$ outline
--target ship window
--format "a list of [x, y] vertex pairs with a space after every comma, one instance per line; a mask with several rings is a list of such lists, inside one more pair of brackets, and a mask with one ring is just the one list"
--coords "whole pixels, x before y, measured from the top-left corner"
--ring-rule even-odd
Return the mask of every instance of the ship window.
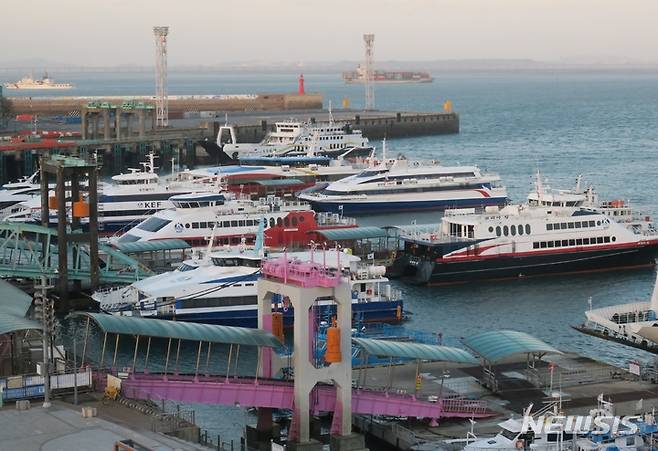
[[223, 221], [223, 227], [227, 228], [230, 227], [230, 221]]
[[490, 226], [488, 229], [491, 234], [494, 230], [493, 226]]
[[233, 220], [229, 222], [231, 222], [231, 227], [236, 227], [238, 226], [238, 222], [237, 220]]
[[567, 224], [565, 223], [560, 223], [560, 227], [561, 229], [565, 229], [567, 228]]
[[610, 238], [609, 236], [605, 236], [604, 239], [604, 243], [608, 243], [610, 242]]
[[576, 245], [580, 245], [579, 246], [583, 244], [583, 239], [579, 239], [581, 238], [577, 239], [576, 240]]
[[144, 230], [148, 232], [154, 232], [158, 231], [170, 223], [172, 221], [163, 219], [156, 217], [150, 217], [138, 225], [137, 228]]
[[540, 242], [540, 246], [541, 248], [545, 248], [547, 247], [547, 243], [545, 242]]
[[583, 238], [583, 244], [585, 245], [589, 245], [590, 243], [590, 242], [589, 238]]
[[290, 225], [290, 220], [288, 216], [287, 215], [284, 219], [284, 223], [285, 227], [289, 227]]
[[301, 216], [299, 216], [299, 221], [300, 223], [304, 222], [305, 219], [303, 215]]
[[502, 227], [498, 226], [496, 228], [496, 234], [499, 238], [501, 235], [501, 228]]
[[575, 222], [574, 225], [575, 223], [575, 228], [581, 228], [581, 222]]
[[575, 241], [574, 239], [570, 239], [569, 242], [569, 246], [573, 246], [575, 245]]
[[244, 227], [245, 225], [245, 220], [239, 220], [238, 222], [238, 226], [240, 227]]
[[548, 223], [547, 225], [546, 223], [546, 230], [548, 231], [552, 231], [553, 229], [553, 225], [552, 223]]
[[526, 224], [525, 227], [525, 231], [526, 235], [530, 235], [531, 233], [531, 226], [528, 224]]
[[616, 237], [614, 236], [613, 235], [611, 239], [613, 243], [614, 242], [616, 241]]
[[602, 244], [603, 242], [603, 237], [597, 237], [596, 240], [597, 244]]
[[552, 248], [556, 246], [555, 245], [554, 241], [548, 241], [548, 248]]
[[519, 235], [523, 235], [524, 231], [523, 230], [523, 225], [519, 225], [518, 228], [518, 233]]
[[596, 224], [599, 226], [601, 225], [601, 221], [599, 219], [599, 222], [598, 220]]
[[510, 232], [512, 236], [515, 236], [516, 234], [516, 227], [515, 225], [511, 225], [510, 228]]
[[562, 246], [568, 246], [569, 244], [568, 240], [562, 240]]
[[539, 247], [539, 242], [533, 242], [533, 249], [538, 249]]
[[278, 226], [282, 226], [283, 225], [283, 221], [281, 217], [280, 217], [276, 219], [276, 222]]
[[293, 216], [292, 219], [292, 227], [297, 226], [298, 221], [296, 216]]
[[589, 227], [594, 227], [595, 225], [595, 221], [591, 220], [593, 221], [589, 221]]
[[199, 228], [199, 224], [198, 222], [194, 222], [190, 225], [192, 225], [192, 229], [197, 229]]
[[568, 223], [568, 227], [569, 229], [573, 229], [575, 226], [573, 222], [569, 222], [571, 223]]
[[504, 236], [508, 236], [509, 232], [508, 226], [506, 224], [503, 228], [503, 232]]
[[270, 227], [274, 227], [275, 225], [275, 218], [271, 217], [269, 221]]

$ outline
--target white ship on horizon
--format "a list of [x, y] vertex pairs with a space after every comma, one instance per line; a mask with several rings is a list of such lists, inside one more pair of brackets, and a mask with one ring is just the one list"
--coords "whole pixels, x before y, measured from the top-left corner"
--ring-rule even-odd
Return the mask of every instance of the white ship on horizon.
[[18, 81], [6, 83], [3, 86], [7, 89], [40, 90], [55, 90], [70, 89], [74, 88], [74, 85], [70, 83], [55, 83], [46, 72], [41, 79], [34, 79], [31, 75], [24, 77]]

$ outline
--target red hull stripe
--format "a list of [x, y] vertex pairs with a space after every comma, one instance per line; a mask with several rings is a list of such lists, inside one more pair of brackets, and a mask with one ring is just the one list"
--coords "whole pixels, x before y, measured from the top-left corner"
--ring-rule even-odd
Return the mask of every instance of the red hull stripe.
[[[536, 250], [524, 252], [519, 252], [501, 253], [493, 255], [466, 255], [466, 252], [460, 252], [459, 255], [454, 255], [438, 258], [434, 261], [447, 263], [452, 262], [472, 261], [489, 259], [493, 259], [501, 257], [520, 257], [541, 255], [564, 254], [569, 253], [586, 252], [621, 249], [640, 249], [652, 245], [658, 244], [658, 240], [652, 240], [648, 241], [641, 241], [629, 243], [598, 245], [585, 247], [585, 246], [564, 247], [549, 249]], [[505, 245], [505, 243], [488, 247], [479, 251], [490, 249], [494, 247]]]

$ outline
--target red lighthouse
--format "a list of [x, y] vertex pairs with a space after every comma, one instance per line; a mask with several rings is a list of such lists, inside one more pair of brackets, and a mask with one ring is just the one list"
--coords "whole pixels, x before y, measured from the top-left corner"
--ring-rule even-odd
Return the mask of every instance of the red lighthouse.
[[304, 95], [305, 93], [304, 81], [304, 77], [301, 73], [298, 82], [298, 94], [300, 95]]

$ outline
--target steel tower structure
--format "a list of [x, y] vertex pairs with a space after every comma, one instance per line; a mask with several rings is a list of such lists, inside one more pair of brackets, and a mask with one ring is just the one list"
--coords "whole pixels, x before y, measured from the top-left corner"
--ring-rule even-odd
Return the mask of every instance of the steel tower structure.
[[157, 26], [153, 28], [155, 38], [156, 50], [155, 80], [156, 90], [156, 122], [158, 127], [164, 127], [168, 126], [168, 105], [167, 82], [167, 38], [169, 26]]
[[365, 110], [374, 110], [374, 79], [373, 56], [374, 34], [364, 34], [363, 37], [365, 45], [365, 78], [364, 82], [365, 90]]

